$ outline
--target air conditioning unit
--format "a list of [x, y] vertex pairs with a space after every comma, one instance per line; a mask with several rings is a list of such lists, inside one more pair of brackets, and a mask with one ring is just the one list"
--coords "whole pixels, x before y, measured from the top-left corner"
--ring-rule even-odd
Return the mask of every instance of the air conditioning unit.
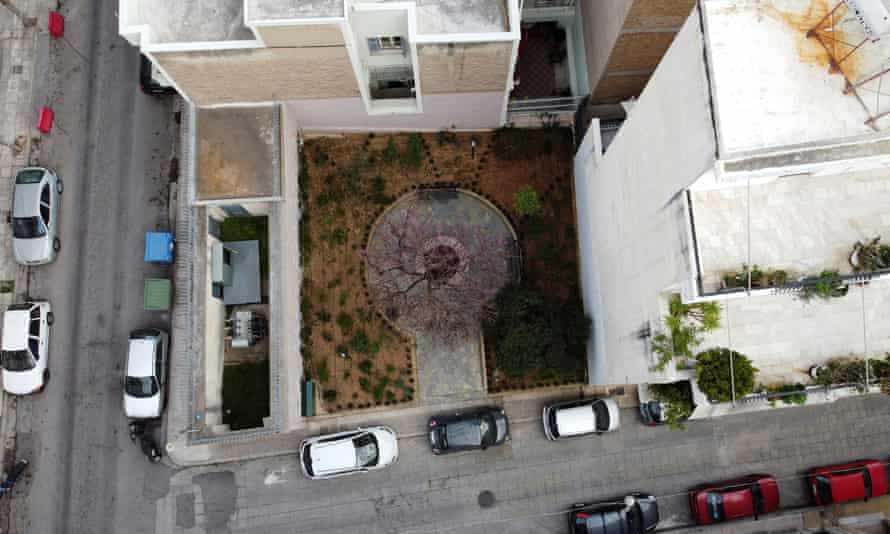
[[226, 247], [219, 241], [211, 243], [211, 279], [212, 283], [227, 286], [231, 285], [232, 279], [231, 254], [236, 253]]
[[865, 29], [866, 35], [873, 41], [878, 41], [881, 37], [890, 33], [890, 0], [845, 0], [847, 5]]

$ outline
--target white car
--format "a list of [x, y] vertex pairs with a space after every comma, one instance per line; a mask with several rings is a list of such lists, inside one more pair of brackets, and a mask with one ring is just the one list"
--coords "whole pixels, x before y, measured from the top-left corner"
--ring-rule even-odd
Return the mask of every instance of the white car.
[[124, 384], [124, 412], [127, 417], [135, 419], [159, 418], [162, 414], [164, 406], [164, 392], [168, 347], [168, 333], [158, 329], [135, 330], [130, 334]]
[[49, 332], [53, 319], [50, 304], [44, 301], [10, 305], [4, 313], [2, 339], [2, 371], [3, 389], [10, 394], [24, 395], [41, 391], [49, 377], [48, 364]]
[[394, 430], [384, 425], [366, 428], [359, 428], [355, 430], [308, 438], [302, 441], [300, 448], [300, 463], [304, 474], [311, 479], [327, 479], [357, 473], [361, 473], [383, 468], [393, 464], [398, 458], [397, 436]]
[[58, 235], [58, 225], [60, 198], [63, 188], [62, 183], [52, 171], [41, 167], [27, 167], [17, 173], [13, 192], [12, 227], [14, 257], [18, 263], [26, 265], [39, 265], [49, 263], [55, 259], [60, 246]]
[[592, 398], [558, 403], [544, 408], [543, 413], [543, 421], [546, 437], [550, 440], [614, 431], [619, 427], [619, 408], [617, 402], [610, 398]]

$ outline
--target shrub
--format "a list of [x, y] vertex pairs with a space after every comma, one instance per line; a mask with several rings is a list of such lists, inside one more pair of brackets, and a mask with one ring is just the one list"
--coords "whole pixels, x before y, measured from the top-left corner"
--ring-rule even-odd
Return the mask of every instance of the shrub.
[[850, 257], [850, 262], [855, 272], [884, 270], [890, 268], [890, 245], [880, 244], [880, 238], [879, 236], [865, 243], [857, 241], [854, 245], [853, 251]]
[[664, 415], [665, 421], [672, 430], [685, 430], [685, 422], [692, 413], [694, 407], [692, 397], [691, 389], [687, 381], [664, 384], [651, 384], [649, 387], [653, 397], [663, 404], [665, 409]]
[[339, 327], [344, 334], [349, 334], [352, 330], [354, 322], [351, 316], [345, 312], [340, 312], [338, 315], [336, 320]]
[[413, 132], [409, 137], [405, 153], [403, 154], [402, 163], [403, 166], [410, 169], [420, 169], [422, 162], [422, 140], [419, 134]]
[[328, 402], [332, 402], [336, 401], [339, 393], [335, 390], [331, 389], [327, 389], [323, 391], [322, 397], [324, 401]]
[[810, 278], [803, 281], [804, 285], [801, 292], [801, 297], [807, 300], [816, 297], [826, 299], [843, 297], [848, 293], [849, 287], [844, 283], [837, 270], [823, 270], [817, 278]]
[[338, 277], [328, 282], [327, 287], [328, 289], [332, 289], [337, 287], [341, 285], [342, 284], [342, 280]]
[[806, 403], [807, 397], [807, 393], [803, 384], [799, 383], [793, 384], [783, 384], [777, 387], [769, 388], [768, 391], [772, 393], [786, 394], [779, 397], [785, 404], [791, 404], [802, 405]]
[[365, 374], [370, 374], [373, 366], [373, 361], [366, 359], [360, 362], [358, 366], [359, 371]]
[[389, 378], [385, 376], [380, 376], [372, 391], [372, 395], [375, 401], [375, 402], [379, 403], [383, 401], [384, 394], [390, 382]]
[[[866, 376], [865, 369], [865, 358], [835, 358], [824, 364], [818, 373], [815, 382], [820, 385], [829, 386], [843, 384], [864, 384]], [[869, 381], [881, 381], [890, 379], [890, 355], [886, 355], [883, 359], [877, 358], [869, 359]]]
[[[696, 376], [698, 385], [702, 392], [715, 402], [728, 402], [732, 400], [732, 382], [735, 386], [735, 399], [740, 398], [752, 392], [754, 388], [754, 376], [757, 371], [746, 356], [726, 348], [715, 348], [699, 353], [696, 357]], [[732, 373], [730, 369], [730, 360], [732, 360]], [[730, 377], [734, 375], [734, 382]]]
[[458, 137], [455, 133], [447, 130], [441, 130], [437, 132], [436, 137], [437, 143], [439, 146], [443, 146], [447, 144], [451, 144], [455, 146], [459, 145]]
[[327, 383], [330, 378], [330, 374], [329, 369], [327, 364], [327, 360], [321, 360], [318, 365], [316, 369], [316, 373], [318, 380], [322, 383]]
[[342, 290], [340, 294], [338, 300], [340, 306], [345, 306], [348, 300], [349, 294], [350, 293], [346, 290]]
[[321, 335], [324, 340], [329, 342], [333, 340], [333, 334], [327, 330], [323, 330]]
[[359, 377], [359, 385], [361, 390], [367, 393], [371, 392], [370, 391], [370, 380], [366, 377]]
[[501, 289], [492, 303], [493, 312], [484, 325], [486, 342], [494, 354], [498, 368], [510, 377], [515, 378], [547, 368], [552, 368], [564, 373], [575, 373], [585, 361], [586, 343], [590, 333], [590, 320], [585, 315], [579, 299], [570, 299], [564, 302], [551, 296], [547, 296], [534, 289], [512, 284]]
[[363, 354], [368, 354], [370, 351], [370, 341], [367, 334], [364, 329], [359, 329], [353, 336], [350, 341], [350, 345], [355, 352]]
[[541, 208], [540, 200], [537, 192], [531, 185], [527, 185], [520, 188], [514, 195], [514, 208], [520, 216], [532, 216], [538, 213]]
[[342, 245], [346, 243], [348, 233], [345, 227], [338, 227], [331, 232], [327, 235], [328, 241], [333, 245]]
[[316, 318], [321, 322], [326, 323], [330, 322], [331, 318], [331, 317], [330, 313], [325, 310], [320, 311], [316, 313]]
[[397, 162], [399, 158], [399, 153], [393, 137], [389, 137], [387, 145], [383, 153], [383, 161], [387, 164], [391, 165]]
[[328, 156], [326, 152], [320, 147], [315, 150], [314, 162], [317, 166], [321, 166], [328, 162]]

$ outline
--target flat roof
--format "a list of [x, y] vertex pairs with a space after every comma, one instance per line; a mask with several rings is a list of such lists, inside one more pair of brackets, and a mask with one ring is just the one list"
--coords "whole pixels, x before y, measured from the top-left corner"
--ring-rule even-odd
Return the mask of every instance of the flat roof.
[[196, 120], [196, 143], [197, 159], [195, 173], [195, 197], [197, 201], [209, 201], [231, 199], [252, 199], [276, 197], [280, 194], [280, 171], [278, 106], [260, 106], [211, 108], [198, 108]]
[[250, 22], [292, 19], [327, 18], [336, 18], [344, 16], [344, 0], [246, 0], [247, 11]]
[[127, 2], [129, 13], [127, 22], [129, 26], [146, 25], [152, 29], [155, 43], [215, 42], [224, 41], [254, 41], [255, 37], [252, 31], [244, 25], [244, 18], [243, 14], [244, 0], [183, 1], [179, 0], [122, 0]]
[[[844, 94], [845, 82], [842, 74], [829, 72], [830, 57], [816, 38], [806, 36], [837, 3], [820, 0], [705, 0], [704, 5], [706, 35], [713, 97], [722, 156], [733, 153], [808, 143], [823, 143], [866, 134], [881, 135], [865, 123], [870, 115], [853, 94]], [[890, 53], [890, 38], [875, 43], [867, 42], [841, 63], [842, 70], [854, 84], [881, 70]], [[837, 49], [836, 56], [843, 56], [853, 49], [844, 43], [858, 44], [865, 36], [864, 29], [852, 15], [837, 13], [843, 22], [835, 26], [834, 34], [840, 42], [825, 41]], [[884, 105], [877, 102], [878, 79], [859, 89], [866, 108], [890, 110], [890, 96], [884, 98]], [[886, 135], [890, 125], [890, 116], [878, 121], [876, 125]], [[890, 86], [890, 77], [886, 78], [884, 94]]]
[[878, 236], [890, 237], [890, 218], [887, 214], [887, 207], [890, 203], [890, 170], [878, 169], [817, 176], [804, 174], [779, 177], [769, 181], [751, 184], [750, 192], [745, 182], [715, 190], [691, 191], [694, 209], [694, 233], [699, 252], [703, 288], [707, 294], [719, 289], [723, 275], [731, 271], [740, 272], [744, 263], [759, 266], [761, 270], [782, 269], [788, 271], [788, 280], [793, 281], [801, 277], [818, 275], [822, 270], [836, 269], [842, 274], [853, 273], [848, 258], [856, 241], [866, 241]]

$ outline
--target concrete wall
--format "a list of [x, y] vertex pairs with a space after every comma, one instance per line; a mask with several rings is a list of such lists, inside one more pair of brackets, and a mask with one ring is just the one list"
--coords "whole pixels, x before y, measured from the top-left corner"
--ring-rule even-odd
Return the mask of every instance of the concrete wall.
[[155, 58], [192, 101], [200, 106], [230, 103], [268, 102], [281, 100], [350, 97], [359, 96], [359, 89], [345, 47], [330, 47], [285, 48], [192, 52], [154, 53]]
[[503, 43], [422, 45], [418, 47], [421, 86], [423, 94], [450, 93], [468, 93], [494, 91], [504, 91], [510, 67], [511, 59], [512, 43]]
[[657, 321], [661, 314], [660, 297], [665, 290], [677, 288], [692, 273], [684, 190], [715, 164], [716, 147], [702, 49], [703, 44], [698, 17], [691, 17], [685, 24], [604, 156], [599, 155], [598, 128], [590, 128], [575, 161], [575, 178], [582, 285], [585, 307], [594, 320], [594, 330], [589, 349], [590, 380], [595, 384], [635, 383], [648, 380], [650, 360], [647, 344], [636, 334], [651, 321]]
[[317, 46], [329, 46], [344, 45], [344, 38], [340, 25], [334, 24], [319, 24], [317, 25], [273, 26], [260, 26], [256, 28], [262, 40], [267, 47], [294, 47]]
[[592, 102], [596, 104], [620, 102], [639, 95], [653, 72], [695, 4], [695, 0], [613, 0], [606, 2], [583, 2], [581, 11], [585, 29], [589, 83], [592, 90]]
[[214, 425], [222, 424], [222, 381], [224, 362], [225, 324], [225, 306], [222, 300], [212, 296], [211, 264], [211, 251], [214, 243], [219, 243], [218, 239], [211, 235], [206, 234], [206, 279], [205, 300], [203, 304], [204, 320], [203, 330], [204, 336], [203, 342], [205, 407], [206, 415], [205, 423], [210, 427]]
[[287, 110], [287, 120], [294, 121], [303, 131], [402, 131], [419, 130], [434, 131], [454, 127], [459, 129], [474, 130], [497, 128], [501, 126], [501, 113], [504, 101], [504, 92], [500, 92], [430, 95], [425, 93], [423, 97], [423, 114], [367, 115], [361, 98], [292, 101], [282, 104]]

